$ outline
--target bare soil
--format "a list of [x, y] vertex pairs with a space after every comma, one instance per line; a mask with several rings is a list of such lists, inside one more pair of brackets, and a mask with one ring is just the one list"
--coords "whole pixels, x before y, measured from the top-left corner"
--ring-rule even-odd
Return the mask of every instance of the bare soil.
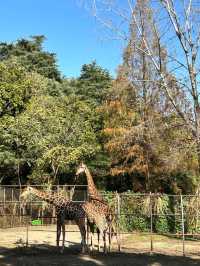
[[[111, 253], [103, 254], [102, 249], [99, 253], [97, 250], [97, 240], [95, 240], [95, 250], [91, 251], [87, 254], [81, 254], [80, 235], [76, 226], [69, 225], [65, 227], [67, 231], [66, 236], [68, 242], [65, 243], [66, 246], [63, 254], [57, 249], [55, 244], [56, 236], [56, 226], [39, 226], [23, 227], [8, 229], [0, 229], [0, 266], [10, 266], [14, 265], [21, 266], [60, 265], [66, 265], [77, 266], [84, 265], [93, 266], [97, 265], [102, 266], [106, 265], [111, 266], [127, 266], [131, 265], [138, 266], [195, 266], [200, 265], [200, 241], [185, 240], [185, 252], [186, 256], [183, 256], [183, 246], [181, 240], [158, 235], [153, 236], [153, 253], [150, 253], [151, 243], [151, 239], [149, 235], [136, 233], [132, 234], [124, 234], [121, 238], [121, 253], [117, 251], [117, 245], [116, 240], [113, 240], [114, 244]], [[27, 239], [29, 244], [26, 248], [26, 243]]]

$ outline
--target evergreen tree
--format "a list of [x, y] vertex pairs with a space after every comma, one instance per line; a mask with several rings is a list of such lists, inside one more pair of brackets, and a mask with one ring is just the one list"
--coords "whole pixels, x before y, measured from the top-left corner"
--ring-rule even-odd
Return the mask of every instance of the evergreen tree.
[[100, 105], [105, 99], [107, 93], [111, 85], [111, 77], [108, 71], [104, 69], [97, 65], [97, 64], [94, 60], [92, 63], [83, 65], [82, 67], [80, 76], [77, 81], [76, 88], [76, 94], [81, 96], [84, 100], [90, 101], [96, 106]]
[[48, 78], [58, 80], [56, 81], [61, 81], [61, 77], [56, 64], [56, 59], [55, 54], [44, 51], [42, 45], [45, 39], [43, 35], [39, 36], [34, 36], [29, 39], [21, 39], [14, 43], [8, 44], [10, 43], [0, 43], [0, 59], [1, 61], [9, 59], [13, 57], [17, 57], [18, 62], [30, 72], [36, 72]]

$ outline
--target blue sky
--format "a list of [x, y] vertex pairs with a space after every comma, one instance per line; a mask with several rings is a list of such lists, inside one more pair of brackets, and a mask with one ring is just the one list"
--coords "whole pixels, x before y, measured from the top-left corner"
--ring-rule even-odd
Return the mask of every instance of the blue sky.
[[81, 66], [86, 63], [96, 60], [98, 64], [107, 69], [114, 75], [117, 65], [120, 63], [122, 50], [120, 42], [108, 40], [105, 36], [101, 36], [103, 31], [99, 32], [99, 27], [92, 16], [85, 10], [78, 5], [78, 0], [7, 0], [5, 1], [1, 1], [1, 15], [0, 17], [1, 33], [0, 41], [12, 42], [23, 37], [26, 38], [32, 35], [45, 35], [47, 38], [44, 45], [45, 50], [56, 53], [58, 61], [59, 68], [64, 75], [68, 77], [75, 77], [79, 75]]

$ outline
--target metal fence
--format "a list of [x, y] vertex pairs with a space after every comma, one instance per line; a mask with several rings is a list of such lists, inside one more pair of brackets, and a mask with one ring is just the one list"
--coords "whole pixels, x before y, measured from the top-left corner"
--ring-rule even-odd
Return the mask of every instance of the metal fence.
[[[200, 199], [200, 195], [175, 195], [153, 194], [143, 194], [125, 193], [123, 194], [116, 194], [116, 198], [118, 213], [118, 224], [121, 236], [128, 235], [128, 238], [125, 237], [121, 244], [122, 246], [126, 246], [126, 249], [133, 248], [133, 242], [129, 247], [129, 239], [131, 238], [138, 237], [138, 244], [143, 238], [143, 244], [144, 250], [152, 252], [158, 252], [165, 253], [168, 249], [168, 252], [185, 255], [188, 254], [194, 254], [199, 255], [200, 251], [199, 238], [200, 240], [200, 210], [199, 205]], [[135, 243], [137, 247], [137, 241]]]
[[[44, 202], [39, 200], [32, 200], [25, 205], [20, 199], [20, 194], [25, 187], [11, 186], [0, 186], [0, 228], [6, 228], [11, 227], [22, 226], [26, 225], [28, 217], [31, 220], [38, 219], [38, 218], [42, 220], [42, 224], [55, 224], [55, 207], [50, 205], [44, 204]], [[87, 186], [83, 185], [77, 185], [74, 193], [73, 194], [73, 202], [84, 202], [87, 197]], [[53, 186], [51, 189], [54, 191], [58, 192], [62, 191], [62, 195], [68, 199], [72, 200], [72, 190], [75, 186], [63, 185]], [[33, 186], [42, 190], [46, 190], [45, 186]]]
[[[200, 254], [200, 195], [182, 195], [148, 194], [120, 193], [102, 192], [103, 197], [107, 200], [115, 216], [116, 227], [120, 240], [120, 244], [115, 246], [116, 250], [127, 251], [169, 253], [188, 255], [194, 254], [196, 255]], [[55, 209], [51, 206], [44, 207], [42, 201], [31, 201], [25, 208], [19, 198], [20, 192], [20, 188], [13, 186], [0, 186], [0, 226], [1, 230], [8, 228], [25, 227], [24, 242], [31, 243], [31, 231], [40, 232], [45, 231], [55, 233]], [[81, 202], [87, 199], [87, 186], [76, 186], [75, 192], [73, 197], [73, 201]], [[56, 186], [52, 189], [58, 191], [62, 190], [65, 196], [71, 200], [71, 193], [73, 186]], [[40, 219], [40, 226], [34, 226], [32, 222]], [[74, 233], [74, 228], [70, 228], [70, 234]]]

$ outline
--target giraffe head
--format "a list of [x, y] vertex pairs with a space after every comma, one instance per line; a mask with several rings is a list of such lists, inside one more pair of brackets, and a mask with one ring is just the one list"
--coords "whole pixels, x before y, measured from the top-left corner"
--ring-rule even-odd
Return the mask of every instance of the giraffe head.
[[31, 186], [27, 186], [22, 192], [20, 195], [20, 200], [26, 201], [27, 200], [30, 198], [32, 193], [33, 189]]
[[86, 166], [82, 161], [81, 163], [78, 167], [76, 173], [76, 175], [81, 175], [79, 174], [84, 173], [87, 167]]

